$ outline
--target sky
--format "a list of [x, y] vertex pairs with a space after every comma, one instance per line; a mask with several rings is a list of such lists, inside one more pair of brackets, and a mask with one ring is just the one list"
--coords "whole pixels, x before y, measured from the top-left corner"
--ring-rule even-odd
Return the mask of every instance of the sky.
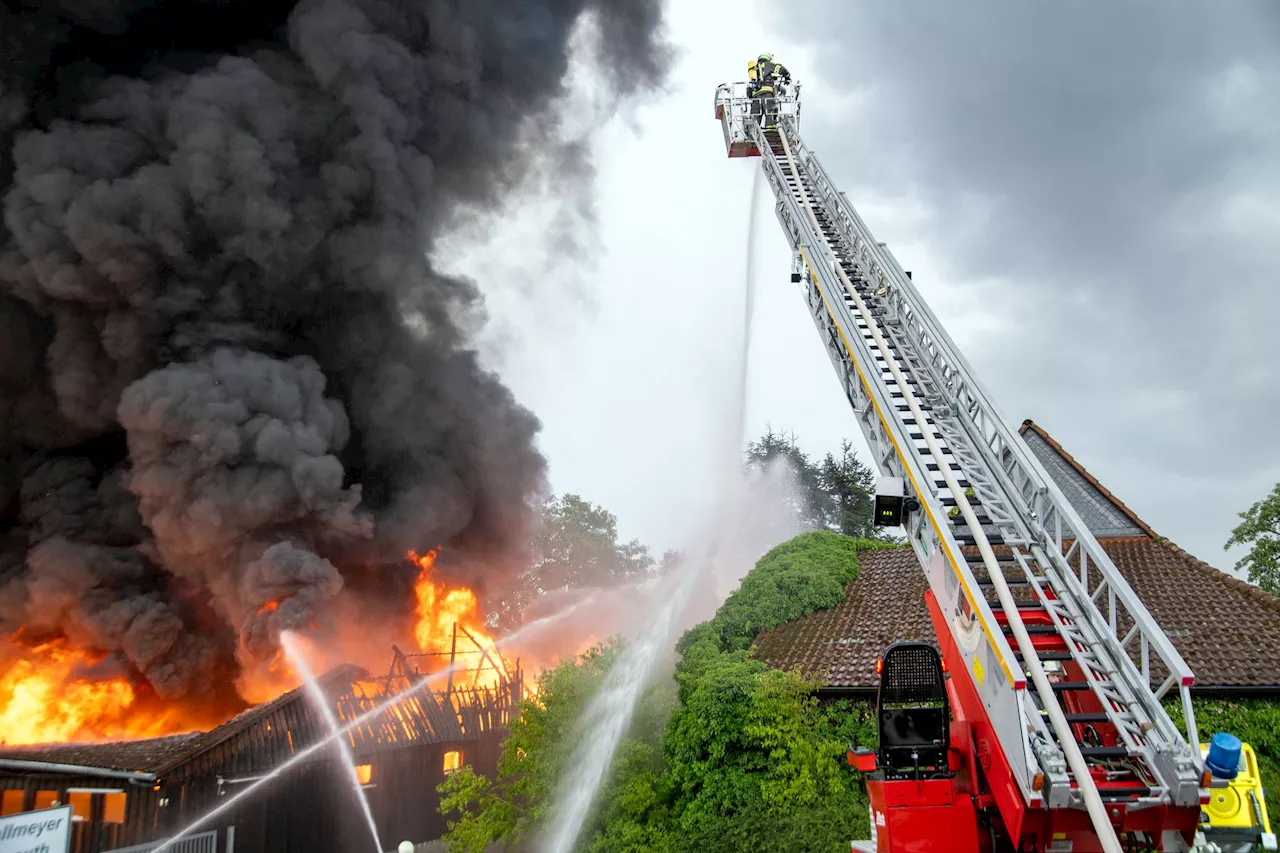
[[566, 205], [552, 185], [522, 195], [496, 220], [461, 230], [435, 250], [440, 263], [479, 281], [491, 315], [480, 341], [485, 357], [544, 424], [540, 440], [555, 491], [578, 493], [617, 514], [621, 531], [659, 549], [685, 546], [717, 504], [719, 464], [741, 444], [738, 411], [746, 339], [745, 433], [753, 438], [770, 426], [795, 433], [802, 447], [817, 456], [848, 437], [866, 460], [865, 445], [796, 286], [789, 283], [790, 253], [763, 186], [750, 224], [758, 160], [728, 160], [712, 109], [716, 84], [744, 78], [747, 58], [769, 49], [804, 83], [803, 137], [876, 235], [900, 260], [1012, 425], [1032, 417], [1148, 523], [1201, 559], [1227, 570], [1240, 553], [1222, 551], [1238, 514], [1280, 482], [1280, 451], [1269, 438], [1280, 410], [1272, 330], [1280, 310], [1280, 256], [1272, 249], [1280, 222], [1280, 7], [1264, 0], [1206, 5], [898, 2], [891, 4], [837, 0], [680, 0], [669, 5], [668, 26], [676, 50], [669, 85], [606, 118], [585, 74], [565, 106], [566, 130], [581, 133], [595, 167], [595, 198]]

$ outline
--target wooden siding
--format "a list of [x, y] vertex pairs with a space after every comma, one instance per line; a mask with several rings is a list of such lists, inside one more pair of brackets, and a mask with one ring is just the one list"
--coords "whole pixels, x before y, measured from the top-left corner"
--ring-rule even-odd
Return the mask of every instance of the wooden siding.
[[[128, 792], [124, 824], [102, 822], [101, 798], [96, 796], [91, 820], [76, 825], [71, 853], [92, 853], [167, 838], [325, 737], [328, 725], [300, 689], [251, 710], [191, 742], [193, 748], [157, 769], [158, 783], [144, 785], [99, 777], [0, 771], [0, 787], [26, 790], [26, 808], [31, 808], [37, 790], [56, 790], [65, 803], [67, 788], [119, 788]], [[383, 850], [393, 850], [401, 840], [425, 841], [439, 837], [447, 827], [437, 810], [446, 752], [457, 750], [479, 773], [494, 774], [502, 740], [524, 690], [519, 669], [495, 689], [454, 688], [451, 693], [422, 691], [398, 703], [347, 735], [357, 765], [371, 764], [373, 774], [365, 790], [379, 828]], [[225, 830], [233, 825], [235, 853], [343, 853], [370, 847], [369, 833], [338, 749], [332, 745], [315, 751], [198, 830], [218, 830], [220, 850], [225, 850]], [[322, 678], [334, 700], [340, 722], [355, 719], [407, 685], [352, 678], [348, 669]], [[40, 755], [24, 758], [59, 762], [56, 745]]]

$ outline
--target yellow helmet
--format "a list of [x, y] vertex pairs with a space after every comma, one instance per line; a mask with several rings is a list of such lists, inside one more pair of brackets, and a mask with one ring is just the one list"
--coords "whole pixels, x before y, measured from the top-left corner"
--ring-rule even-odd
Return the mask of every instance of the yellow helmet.
[[770, 53], [761, 53], [758, 58], [758, 62], [768, 62], [773, 61], [774, 56]]

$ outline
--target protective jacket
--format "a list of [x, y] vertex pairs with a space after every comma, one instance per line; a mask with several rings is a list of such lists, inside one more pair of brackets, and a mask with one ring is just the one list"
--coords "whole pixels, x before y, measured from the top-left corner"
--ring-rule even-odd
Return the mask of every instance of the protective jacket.
[[790, 83], [791, 79], [790, 73], [786, 67], [772, 60], [768, 60], [757, 64], [756, 70], [758, 79], [762, 85], [768, 85], [771, 89], [779, 83]]

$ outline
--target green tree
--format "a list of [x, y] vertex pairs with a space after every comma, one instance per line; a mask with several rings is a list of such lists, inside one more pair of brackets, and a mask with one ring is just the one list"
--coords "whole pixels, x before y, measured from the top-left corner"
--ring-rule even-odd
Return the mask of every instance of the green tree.
[[865, 825], [866, 801], [853, 774], [840, 763], [846, 746], [812, 697], [814, 685], [797, 674], [768, 669], [740, 652], [722, 654], [703, 669], [686, 700], [673, 715], [663, 744], [675, 797], [670, 814], [679, 851], [730, 849], [740, 851], [835, 850], [844, 848], [860, 823]]
[[873, 524], [875, 492], [875, 472], [861, 461], [848, 440], [843, 440], [839, 454], [829, 453], [819, 461], [812, 460], [798, 445], [795, 436], [777, 433], [767, 426], [764, 436], [749, 444], [746, 453], [746, 468], [763, 469], [779, 460], [786, 460], [795, 488], [792, 508], [802, 528], [809, 530], [831, 530], [851, 537], [893, 541], [900, 540]]
[[662, 564], [656, 563], [648, 548], [635, 539], [619, 541], [616, 517], [601, 506], [573, 494], [551, 497], [544, 503], [530, 548], [530, 563], [518, 582], [498, 604], [496, 624], [508, 625], [532, 601], [547, 591], [564, 588], [609, 587], [646, 573], [669, 569], [679, 555], [672, 552], [664, 553]]
[[819, 466], [814, 464], [798, 445], [794, 436], [774, 432], [770, 426], [761, 438], [750, 443], [746, 451], [746, 468], [763, 470], [782, 459], [788, 464], [788, 473], [793, 478], [794, 494], [792, 498], [792, 509], [803, 529], [816, 530], [828, 528], [832, 513], [831, 496], [825, 489]]
[[677, 667], [680, 707], [674, 712], [662, 744], [673, 797], [662, 819], [669, 821], [680, 852], [714, 848], [754, 851], [843, 849], [850, 838], [866, 836], [866, 801], [858, 775], [843, 765], [843, 754], [855, 736], [867, 744], [872, 716], [846, 702], [820, 708], [812, 692], [815, 685], [798, 674], [771, 670], [748, 654], [758, 634], [805, 614], [833, 606], [843, 598], [845, 586], [857, 577], [857, 550], [887, 545], [867, 540], [859, 542], [824, 530], [797, 536], [764, 555], [712, 618], [688, 631], [677, 646], [682, 658]]
[[[517, 843], [544, 827], [561, 781], [573, 769], [568, 766], [581, 735], [583, 709], [601, 687], [623, 644], [613, 639], [538, 676], [536, 696], [526, 699], [504, 742], [494, 780], [477, 774], [469, 765], [450, 775], [441, 786], [440, 812], [449, 818], [445, 842], [452, 853], [479, 853], [491, 842]], [[659, 686], [646, 691], [637, 707], [629, 734], [619, 745], [609, 774], [597, 798], [597, 805], [584, 830], [579, 848], [602, 852], [617, 849], [662, 849], [663, 833], [655, 820], [655, 806], [666, 798], [661, 771], [660, 737], [671, 707], [672, 689]], [[646, 839], [651, 843], [628, 848], [627, 839]]]
[[873, 522], [875, 495], [875, 473], [859, 459], [848, 440], [843, 440], [839, 456], [828, 453], [821, 464], [820, 479], [823, 489], [830, 497], [834, 517], [829, 525], [839, 532], [855, 538], [884, 538], [884, 530], [875, 526]]
[[1252, 505], [1248, 511], [1238, 514], [1243, 522], [1235, 528], [1223, 549], [1238, 545], [1250, 545], [1250, 551], [1236, 564], [1236, 568], [1246, 570], [1248, 578], [1266, 591], [1280, 596], [1280, 484], [1277, 484], [1268, 496]]

